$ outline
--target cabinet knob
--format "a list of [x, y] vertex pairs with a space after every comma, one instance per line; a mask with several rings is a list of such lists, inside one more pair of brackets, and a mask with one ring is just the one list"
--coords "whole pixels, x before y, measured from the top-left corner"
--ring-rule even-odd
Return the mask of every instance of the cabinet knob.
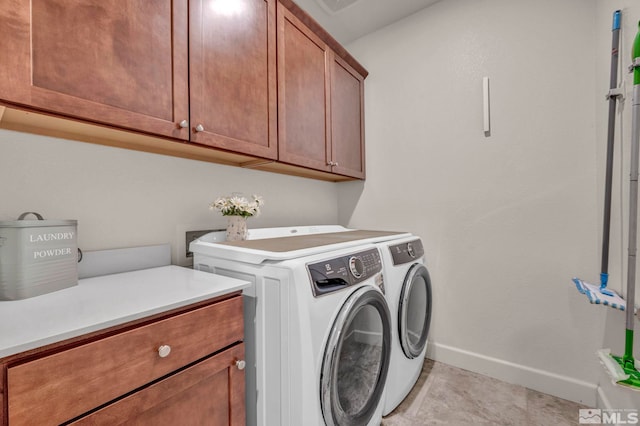
[[204, 131], [204, 128], [202, 124], [198, 124], [195, 128], [195, 131], [200, 132]]
[[337, 166], [335, 167], [339, 166], [339, 163], [338, 162], [333, 162], [333, 166]]
[[326, 163], [328, 164], [326, 165], [333, 166], [334, 164], [334, 162], [330, 161]]
[[183, 128], [188, 128], [189, 126], [189, 122], [186, 120], [182, 120], [179, 124], [180, 127]]
[[246, 365], [246, 364], [245, 360], [237, 360], [236, 359], [235, 364], [239, 371], [240, 370], [244, 370]]
[[170, 354], [171, 350], [171, 347], [168, 345], [161, 345], [158, 349], [158, 354], [161, 358], [165, 358], [166, 357]]

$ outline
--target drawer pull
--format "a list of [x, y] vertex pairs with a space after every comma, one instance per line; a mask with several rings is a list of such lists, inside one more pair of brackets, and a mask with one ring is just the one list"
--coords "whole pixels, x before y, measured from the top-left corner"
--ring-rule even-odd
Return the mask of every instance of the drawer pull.
[[166, 357], [170, 354], [171, 350], [171, 347], [168, 345], [163, 345], [158, 348], [158, 354], [161, 358], [165, 358]]
[[236, 359], [235, 364], [239, 371], [240, 370], [244, 370], [246, 365], [246, 364], [245, 360], [237, 360]]

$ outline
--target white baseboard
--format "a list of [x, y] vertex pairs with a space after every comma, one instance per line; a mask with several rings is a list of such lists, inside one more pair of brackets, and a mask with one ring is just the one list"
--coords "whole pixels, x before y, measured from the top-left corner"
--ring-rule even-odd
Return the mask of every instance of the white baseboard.
[[623, 386], [616, 385], [603, 368], [599, 380], [599, 386], [597, 392], [597, 408], [612, 410], [621, 410], [638, 409], [640, 406], [640, 392]]
[[597, 403], [596, 407], [604, 409], [608, 409], [610, 410], [614, 408], [612, 404], [610, 402], [606, 392], [603, 388], [604, 387], [599, 386], [597, 390]]
[[426, 357], [453, 366], [482, 374], [510, 383], [519, 385], [564, 399], [580, 403], [590, 407], [596, 407], [598, 396], [598, 386], [594, 383], [590, 383], [554, 373], [471, 352], [435, 342], [429, 342], [427, 349]]

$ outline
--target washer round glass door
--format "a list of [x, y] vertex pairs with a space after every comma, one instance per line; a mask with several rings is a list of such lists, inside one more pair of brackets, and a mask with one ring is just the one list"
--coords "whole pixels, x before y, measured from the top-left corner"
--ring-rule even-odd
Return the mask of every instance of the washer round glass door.
[[407, 358], [411, 359], [421, 356], [426, 344], [430, 323], [432, 303], [431, 284], [430, 278], [427, 270], [424, 265], [415, 263], [409, 270], [405, 278], [403, 285], [398, 310], [399, 338], [404, 353]]
[[364, 286], [354, 292], [343, 305], [333, 325], [325, 350], [320, 381], [320, 395], [322, 411], [326, 424], [332, 426], [366, 425], [370, 420], [378, 408], [386, 382], [391, 350], [391, 331], [389, 310], [385, 299], [381, 292], [369, 286]]

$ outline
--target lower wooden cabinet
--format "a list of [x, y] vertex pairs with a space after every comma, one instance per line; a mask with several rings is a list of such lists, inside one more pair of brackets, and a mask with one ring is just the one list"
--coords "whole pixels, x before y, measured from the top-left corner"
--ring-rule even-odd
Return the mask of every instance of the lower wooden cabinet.
[[157, 425], [228, 425], [239, 426], [245, 424], [244, 396], [244, 370], [239, 370], [236, 364], [244, 358], [244, 345], [240, 344], [156, 383], [69, 424], [76, 425], [101, 425], [108, 426], [124, 424]]
[[0, 425], [55, 425], [63, 423], [116, 425], [120, 424], [245, 425], [244, 386], [244, 360], [242, 296], [235, 296], [206, 305], [182, 309], [167, 315], [122, 326], [69, 343], [61, 342], [60, 348], [46, 348], [0, 360], [0, 378], [5, 377], [6, 388], [0, 394], [6, 401], [0, 417]]

